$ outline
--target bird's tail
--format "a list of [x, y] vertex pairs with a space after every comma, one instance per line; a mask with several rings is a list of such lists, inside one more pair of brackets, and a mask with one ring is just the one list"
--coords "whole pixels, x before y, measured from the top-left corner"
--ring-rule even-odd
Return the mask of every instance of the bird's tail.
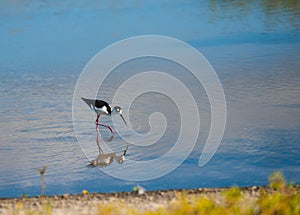
[[90, 108], [92, 103], [93, 107], [95, 104], [95, 100], [85, 98], [81, 97], [82, 101], [83, 100]]

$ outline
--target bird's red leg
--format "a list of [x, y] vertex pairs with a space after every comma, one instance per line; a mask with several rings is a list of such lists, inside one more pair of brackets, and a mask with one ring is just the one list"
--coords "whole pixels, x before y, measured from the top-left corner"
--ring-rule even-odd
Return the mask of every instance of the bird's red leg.
[[96, 130], [98, 130], [98, 126], [102, 126], [107, 128], [112, 132], [110, 133], [114, 133], [111, 127], [103, 124], [99, 124], [98, 121], [99, 123], [100, 114], [96, 116], [98, 117], [97, 118], [95, 122], [96, 126]]
[[103, 124], [98, 124], [98, 126], [102, 126], [107, 128], [112, 132], [110, 133], [114, 133], [111, 127]]

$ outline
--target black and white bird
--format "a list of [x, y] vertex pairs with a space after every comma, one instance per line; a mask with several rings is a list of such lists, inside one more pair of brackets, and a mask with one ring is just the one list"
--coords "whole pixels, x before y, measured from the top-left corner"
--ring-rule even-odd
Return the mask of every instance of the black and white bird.
[[105, 115], [110, 116], [114, 114], [119, 114], [126, 126], [127, 124], [122, 114], [122, 108], [118, 106], [115, 106], [112, 110], [111, 105], [110, 105], [106, 102], [102, 100], [98, 100], [88, 99], [82, 97], [82, 100], [86, 102], [86, 103], [90, 108], [96, 112], [97, 116], [95, 123], [96, 123], [96, 129], [98, 129], [98, 126], [102, 126], [107, 128], [113, 133], [114, 133], [111, 127], [103, 124], [99, 124], [99, 119], [101, 115]]

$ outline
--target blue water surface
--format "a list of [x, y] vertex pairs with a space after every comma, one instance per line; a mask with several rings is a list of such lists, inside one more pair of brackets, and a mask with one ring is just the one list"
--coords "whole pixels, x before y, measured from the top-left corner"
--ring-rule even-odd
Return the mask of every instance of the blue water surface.
[[[149, 190], [231, 186], [266, 185], [269, 174], [278, 170], [282, 171], [287, 180], [300, 183], [300, 30], [300, 2], [291, 0], [263, 1], [256, 0], [248, 1], [222, 1], [214, 0], [192, 1], [60, 1], [0, 1], [0, 96], [0, 197], [19, 197], [23, 194], [31, 196], [40, 194], [40, 178], [36, 168], [48, 165], [45, 176], [46, 194], [80, 193], [84, 189], [94, 192], [130, 191], [134, 185], [140, 184]], [[193, 151], [183, 164], [169, 174], [157, 179], [139, 182], [127, 181], [110, 177], [97, 168], [87, 168], [88, 160], [78, 144], [73, 127], [72, 118], [72, 101], [75, 84], [83, 68], [95, 54], [110, 44], [129, 37], [148, 34], [175, 37], [193, 46], [205, 56], [214, 68], [223, 86], [227, 103], [227, 123], [224, 137], [217, 152], [209, 163], [203, 167], [198, 167], [198, 160], [203, 148], [209, 126], [210, 110], [203, 89], [198, 98], [203, 98], [201, 109], [204, 115], [203, 130]], [[138, 132], [146, 132], [150, 128], [146, 121], [155, 108], [167, 113], [173, 102], [160, 95], [147, 94], [132, 106], [136, 113], [131, 115], [131, 120]], [[129, 146], [128, 158], [139, 160], [155, 158], [166, 152], [173, 146], [178, 127], [166, 131], [162, 143], [145, 148]], [[165, 62], [155, 62], [151, 59], [145, 59], [137, 63], [142, 68], [146, 65], [156, 65], [170, 70], [171, 66]], [[125, 144], [117, 136], [111, 144], [118, 153], [123, 151]], [[93, 120], [85, 132], [92, 140], [95, 135]], [[118, 77], [105, 84], [106, 89], [113, 89], [118, 81]], [[96, 155], [98, 151], [96, 143], [92, 141], [89, 150]], [[109, 101], [112, 93], [108, 90], [99, 96]], [[132, 68], [130, 63], [123, 67], [124, 73]], [[192, 78], [186, 76], [186, 83], [192, 82]], [[108, 132], [102, 129], [103, 136], [109, 136]], [[109, 118], [104, 119], [110, 124]]]

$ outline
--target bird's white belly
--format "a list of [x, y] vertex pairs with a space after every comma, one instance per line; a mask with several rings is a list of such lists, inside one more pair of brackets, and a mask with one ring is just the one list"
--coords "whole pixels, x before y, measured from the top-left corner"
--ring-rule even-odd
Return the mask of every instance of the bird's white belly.
[[108, 107], [104, 106], [100, 108], [94, 107], [96, 106], [91, 105], [91, 107], [97, 114], [106, 115], [110, 115], [107, 110], [107, 108]]

